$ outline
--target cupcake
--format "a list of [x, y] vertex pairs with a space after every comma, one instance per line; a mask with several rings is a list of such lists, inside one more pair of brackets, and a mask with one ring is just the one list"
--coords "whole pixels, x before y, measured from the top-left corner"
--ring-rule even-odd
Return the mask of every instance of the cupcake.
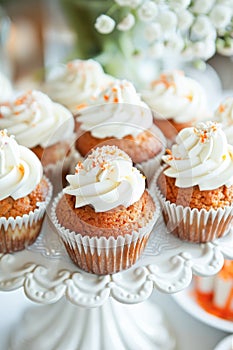
[[11, 97], [12, 93], [13, 95], [13, 90], [12, 85], [10, 81], [4, 74], [0, 72], [0, 103], [4, 103], [8, 101]]
[[93, 150], [82, 163], [78, 163], [74, 175], [67, 175], [69, 185], [55, 199], [52, 206], [51, 218], [61, 238], [70, 257], [77, 266], [88, 272], [98, 274], [111, 274], [130, 267], [136, 262], [144, 249], [158, 215], [158, 208], [150, 194], [145, 188], [145, 177], [132, 165], [132, 161], [127, 154], [115, 146], [103, 146]]
[[169, 231], [183, 240], [187, 240], [193, 242], [204, 242], [211, 241], [224, 235], [230, 228], [232, 224], [233, 214], [233, 147], [227, 143], [226, 135], [223, 132], [220, 124], [208, 121], [209, 122], [197, 124], [195, 127], [186, 128], [180, 131], [176, 139], [176, 143], [168, 154], [162, 157], [166, 165], [162, 170], [158, 171], [153, 182], [157, 187], [157, 192], [162, 204], [164, 217]]
[[164, 154], [166, 141], [162, 133], [157, 127], [153, 125], [153, 118], [150, 110], [146, 104], [141, 100], [132, 83], [126, 80], [116, 80], [93, 101], [89, 101], [87, 107], [82, 108], [76, 118], [76, 133], [77, 137], [76, 144], [76, 148], [83, 157], [94, 147], [105, 144], [111, 145], [115, 145], [127, 153], [135, 164], [139, 165], [149, 180], [156, 167], [158, 167], [162, 154]]
[[229, 144], [233, 145], [233, 97], [227, 97], [220, 103], [218, 107], [215, 111], [213, 120], [222, 124], [222, 128], [226, 135]]
[[225, 260], [224, 265], [220, 272], [214, 276], [208, 277], [195, 277], [194, 282], [194, 296], [198, 303], [204, 310], [213, 315], [227, 320], [233, 321], [233, 261]]
[[164, 72], [159, 78], [152, 81], [149, 86], [142, 91], [142, 98], [149, 106], [153, 110], [154, 122], [162, 131], [169, 140], [174, 140], [179, 131], [186, 127], [193, 126], [196, 122], [204, 120], [208, 118], [209, 114], [207, 106], [207, 97], [205, 91], [199, 83], [190, 77], [185, 76], [184, 72], [176, 70], [169, 72]]
[[114, 78], [106, 74], [99, 63], [93, 59], [83, 60], [78, 59], [67, 62], [67, 63], [53, 68], [47, 78], [44, 86], [44, 90], [51, 99], [66, 106], [74, 115], [78, 112], [78, 107], [91, 98], [95, 98], [96, 94], [107, 86]]
[[[54, 182], [54, 177], [61, 176], [61, 172], [62, 166], [64, 172], [71, 155], [71, 145], [74, 140], [74, 121], [72, 115], [68, 109], [61, 105], [52, 101], [46, 94], [36, 90], [32, 90], [22, 93], [7, 104], [1, 106], [0, 128], [6, 128], [10, 134], [14, 135], [17, 142], [22, 145], [31, 149], [38, 157], [42, 163], [46, 175]], [[58, 178], [59, 182], [62, 179]]]
[[34, 153], [24, 146], [18, 145], [13, 136], [8, 136], [6, 130], [1, 130], [0, 133], [0, 230], [0, 253], [8, 253], [24, 249], [35, 241], [41, 229], [42, 223], [46, 208], [51, 198], [52, 192], [52, 187], [48, 179], [42, 176], [42, 167], [41, 163]]

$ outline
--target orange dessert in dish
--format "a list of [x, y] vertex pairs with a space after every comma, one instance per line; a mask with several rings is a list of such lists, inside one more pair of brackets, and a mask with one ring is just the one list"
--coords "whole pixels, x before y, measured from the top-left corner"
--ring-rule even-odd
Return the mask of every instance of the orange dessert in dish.
[[211, 314], [224, 319], [228, 320], [233, 321], [233, 261], [226, 260], [222, 269], [217, 275], [210, 277], [195, 277], [194, 292], [194, 296], [201, 307], [206, 311]]

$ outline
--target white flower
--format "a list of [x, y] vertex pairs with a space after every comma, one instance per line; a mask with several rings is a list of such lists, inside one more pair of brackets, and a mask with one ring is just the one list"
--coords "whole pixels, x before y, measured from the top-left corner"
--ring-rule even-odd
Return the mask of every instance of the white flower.
[[217, 52], [225, 56], [229, 56], [233, 55], [233, 38], [227, 38], [226, 40], [219, 38], [218, 38], [216, 42], [216, 46]]
[[231, 9], [227, 6], [221, 5], [215, 5], [211, 11], [209, 16], [213, 24], [216, 28], [223, 28], [227, 26], [230, 22], [231, 21], [232, 13]]
[[202, 59], [206, 60], [213, 56], [214, 55], [216, 50], [215, 45], [215, 41], [210, 39], [206, 40], [202, 40], [195, 42], [190, 45], [193, 51], [194, 56]]
[[177, 23], [178, 28], [182, 31], [184, 31], [188, 30], [191, 26], [194, 20], [194, 15], [190, 12], [186, 10], [182, 10], [177, 13], [178, 25]]
[[131, 8], [135, 8], [139, 6], [141, 4], [142, 0], [115, 0], [115, 1], [119, 6], [123, 7], [125, 6], [126, 8], [126, 6]]
[[222, 5], [229, 6], [232, 10], [233, 8], [233, 1], [231, 0], [217, 0], [216, 4], [220, 4]]
[[128, 5], [130, 8], [134, 8], [133, 9], [137, 7], [141, 4], [142, 0], [128, 0]]
[[102, 14], [97, 18], [95, 23], [95, 27], [98, 32], [102, 34], [108, 34], [110, 33], [114, 30], [115, 26], [115, 22], [111, 17]]
[[166, 40], [165, 47], [171, 51], [173, 51], [177, 53], [182, 51], [184, 47], [184, 41], [181, 36], [175, 33], [172, 33], [168, 40]]
[[138, 16], [141, 21], [145, 22], [153, 20], [157, 15], [158, 11], [157, 5], [153, 2], [151, 1], [147, 1], [142, 4], [142, 6], [140, 6], [137, 13], [138, 13]]
[[190, 5], [191, 1], [192, 0], [170, 0], [169, 3], [170, 8], [174, 9], [175, 10], [185, 9]]
[[170, 33], [175, 31], [176, 30], [177, 22], [177, 17], [175, 13], [171, 11], [163, 11], [165, 12], [161, 12], [158, 17], [158, 22], [160, 23], [163, 33], [164, 31], [165, 36]]
[[118, 23], [117, 28], [117, 29], [121, 31], [125, 31], [129, 30], [134, 26], [135, 22], [135, 16], [134, 18], [133, 14], [129, 13], [126, 17], [123, 18], [121, 22]]
[[207, 14], [211, 9], [215, 2], [215, 0], [194, 0], [191, 9], [193, 13], [200, 14]]
[[209, 35], [213, 35], [214, 36], [216, 32], [210, 20], [207, 16], [203, 15], [199, 15], [201, 16], [198, 16], [192, 26], [191, 31], [191, 39], [193, 39], [194, 40], [203, 38]]
[[157, 59], [162, 57], [164, 53], [165, 48], [163, 43], [161, 42], [157, 42], [153, 43], [149, 48], [148, 51], [148, 55], [149, 57]]
[[149, 43], [150, 43], [158, 39], [162, 36], [162, 33], [160, 24], [154, 22], [149, 24], [148, 24], [145, 29], [145, 37]]

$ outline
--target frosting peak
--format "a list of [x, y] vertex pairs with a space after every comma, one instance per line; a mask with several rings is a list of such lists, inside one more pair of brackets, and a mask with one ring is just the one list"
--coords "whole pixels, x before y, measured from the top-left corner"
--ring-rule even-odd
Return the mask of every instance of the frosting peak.
[[47, 80], [45, 88], [46, 93], [54, 100], [64, 105], [72, 111], [72, 113], [77, 113], [79, 105], [86, 102], [90, 98], [96, 95], [110, 83], [114, 78], [104, 73], [103, 69], [99, 63], [93, 59], [83, 60], [77, 59], [54, 68]]
[[141, 99], [132, 83], [126, 80], [116, 80], [97, 96], [95, 100], [91, 100], [90, 99], [86, 107], [80, 110], [80, 114], [77, 118], [77, 121], [81, 123], [81, 130], [90, 131], [93, 136], [99, 138], [111, 137], [120, 138], [129, 135], [135, 137], [145, 129], [149, 129], [152, 125], [153, 120], [151, 112], [146, 104]]
[[228, 97], [223, 101], [222, 101], [216, 110], [214, 116], [214, 120], [215, 120], [220, 123], [222, 123], [222, 127], [227, 137], [228, 142], [232, 145], [233, 145], [233, 97]]
[[183, 188], [199, 185], [200, 190], [209, 190], [216, 189], [223, 185], [228, 187], [233, 185], [233, 147], [227, 143], [226, 136], [222, 129], [221, 124], [209, 121], [205, 123], [199, 123], [194, 127], [186, 128], [180, 131], [176, 139], [176, 144], [172, 146], [171, 153], [163, 157], [163, 161], [169, 165], [164, 174], [170, 177], [176, 178], [175, 186]]
[[79, 162], [76, 167], [75, 174], [66, 176], [70, 185], [64, 189], [64, 193], [76, 196], [75, 208], [89, 205], [93, 206], [96, 212], [104, 212], [113, 209], [120, 205], [127, 207], [140, 199], [145, 189], [145, 178], [133, 165], [131, 160], [127, 154], [115, 146], [104, 146], [95, 149], [84, 161], [83, 163]]
[[42, 167], [40, 162], [36, 155], [26, 147], [18, 145], [13, 136], [8, 136], [6, 130], [0, 130], [0, 201], [10, 196], [14, 199], [22, 198], [29, 194], [37, 185], [41, 181], [42, 175]]
[[61, 105], [52, 101], [46, 94], [36, 90], [29, 90], [20, 95], [13, 100], [6, 104], [1, 106], [1, 110], [0, 127], [7, 129], [9, 133], [15, 135], [17, 142], [29, 148], [32, 148], [38, 145], [45, 147], [50, 146], [73, 135], [74, 125], [74, 121], [71, 112]]
[[172, 119], [178, 123], [183, 123], [191, 121], [204, 119], [208, 116], [207, 101], [207, 97], [205, 92], [201, 85], [198, 82], [191, 78], [186, 76], [183, 71], [175, 70], [161, 74], [159, 78], [151, 82], [150, 86], [141, 93], [144, 100], [156, 114], [156, 119]]

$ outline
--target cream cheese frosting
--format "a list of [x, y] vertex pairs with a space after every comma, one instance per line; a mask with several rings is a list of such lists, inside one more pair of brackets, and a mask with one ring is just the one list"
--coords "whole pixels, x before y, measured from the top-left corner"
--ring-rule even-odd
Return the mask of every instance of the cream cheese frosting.
[[233, 145], [233, 97], [228, 97], [223, 101], [222, 101], [216, 110], [214, 114], [214, 120], [222, 124], [223, 131], [224, 131], [227, 137], [228, 142], [232, 145]]
[[112, 81], [114, 80], [114, 78], [106, 74], [99, 63], [92, 59], [84, 60], [76, 59], [53, 69], [45, 84], [45, 92], [54, 100], [64, 105], [75, 114], [78, 110], [78, 105], [85, 103], [88, 99], [93, 98]]
[[143, 130], [151, 128], [153, 121], [152, 113], [149, 108], [141, 99], [132, 83], [126, 80], [116, 80], [97, 96], [97, 99], [88, 102], [86, 107], [81, 109], [77, 119], [81, 124], [80, 128], [86, 131], [90, 131], [93, 136], [99, 138], [112, 137], [121, 138], [128, 135], [135, 137], [143, 131]]
[[10, 81], [4, 74], [0, 72], [0, 103], [3, 103], [8, 101], [11, 96], [13, 92], [13, 90], [12, 85]]
[[24, 197], [33, 191], [40, 182], [42, 178], [42, 166], [38, 158], [32, 151], [25, 147], [18, 144], [15, 140], [13, 136], [8, 136], [7, 131], [5, 130], [0, 130], [0, 201], [10, 196], [15, 200]]
[[73, 135], [74, 125], [73, 117], [70, 111], [63, 106], [57, 103], [55, 103], [45, 94], [36, 90], [31, 90], [23, 93], [7, 104], [0, 106], [0, 128], [8, 130], [9, 134], [13, 134], [19, 143], [29, 148], [32, 148], [38, 145], [44, 148], [52, 145], [62, 140], [66, 140]]
[[76, 171], [74, 175], [67, 175], [69, 186], [64, 189], [64, 193], [75, 196], [76, 198], [75, 207], [78, 208], [87, 205], [93, 206], [96, 212], [104, 212], [113, 209], [120, 205], [128, 207], [140, 199], [145, 189], [145, 177], [140, 173], [138, 169], [134, 167], [130, 158], [126, 153], [115, 146], [104, 146], [95, 149], [83, 162], [79, 162], [76, 167]]
[[157, 119], [172, 119], [177, 123], [183, 123], [195, 120], [202, 120], [207, 118], [209, 114], [207, 106], [207, 97], [205, 91], [199, 83], [190, 77], [185, 76], [184, 72], [176, 70], [170, 72], [166, 72], [160, 75], [158, 79], [151, 82], [149, 87], [142, 92], [142, 98], [154, 112], [154, 117]]
[[233, 185], [233, 146], [229, 145], [227, 142], [226, 136], [222, 129], [220, 124], [209, 121], [205, 123], [199, 123], [194, 127], [182, 129], [177, 136], [176, 143], [172, 147], [171, 154], [161, 157], [169, 166], [164, 172], [166, 176], [175, 178], [176, 179], [175, 183], [177, 187], [185, 188], [197, 185], [199, 186], [200, 190], [209, 190], [216, 189], [223, 185], [228, 187]]

